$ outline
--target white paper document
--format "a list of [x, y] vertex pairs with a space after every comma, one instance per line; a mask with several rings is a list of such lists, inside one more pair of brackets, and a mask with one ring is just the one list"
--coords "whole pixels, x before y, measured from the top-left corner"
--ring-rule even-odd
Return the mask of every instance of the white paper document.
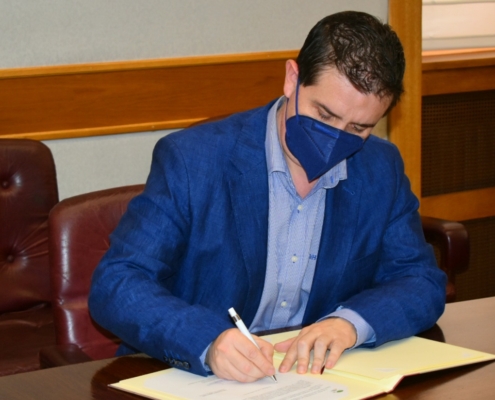
[[341, 385], [337, 385], [327, 381], [302, 375], [297, 379], [281, 374], [276, 375], [279, 382], [275, 382], [268, 377], [248, 385], [232, 381], [223, 380], [213, 376], [206, 378], [174, 369], [170, 374], [163, 374], [149, 378], [144, 382], [144, 386], [149, 389], [171, 394], [175, 396], [190, 399], [200, 399], [229, 400], [233, 399], [252, 400], [276, 400], [281, 399], [288, 400], [305, 399], [309, 400], [332, 399], [341, 399], [347, 395], [347, 389]]

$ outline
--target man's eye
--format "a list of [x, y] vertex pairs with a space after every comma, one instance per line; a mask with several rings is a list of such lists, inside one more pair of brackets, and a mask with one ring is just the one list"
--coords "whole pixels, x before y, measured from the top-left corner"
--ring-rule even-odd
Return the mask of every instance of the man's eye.
[[318, 111], [319, 116], [322, 120], [326, 121], [330, 120], [332, 116], [327, 114], [323, 114], [321, 111]]
[[366, 128], [364, 128], [360, 126], [353, 126], [353, 131], [358, 134], [363, 133], [365, 129]]

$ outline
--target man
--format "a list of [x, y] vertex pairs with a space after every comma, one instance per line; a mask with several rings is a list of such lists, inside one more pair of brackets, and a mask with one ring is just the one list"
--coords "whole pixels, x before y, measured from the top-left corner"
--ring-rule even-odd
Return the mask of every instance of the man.
[[[296, 338], [275, 345], [275, 349], [287, 353], [278, 371], [287, 372], [297, 361], [297, 372], [319, 373], [321, 367], [331, 368], [345, 349], [360, 345], [371, 346], [413, 335], [432, 326], [444, 310], [446, 276], [437, 268], [431, 248], [424, 242], [416, 199], [411, 192], [397, 149], [392, 144], [370, 135], [374, 126], [400, 98], [405, 61], [400, 41], [391, 29], [366, 13], [344, 12], [326, 17], [312, 29], [296, 61], [287, 61], [283, 97], [265, 107], [238, 114], [216, 123], [207, 124], [162, 137], [154, 151], [151, 171], [143, 194], [134, 199], [111, 238], [111, 247], [95, 272], [89, 303], [94, 320], [124, 340], [119, 355], [140, 351], [203, 376], [211, 371], [222, 378], [248, 382], [276, 373], [272, 363], [273, 345], [256, 337], [260, 350], [235, 328], [226, 310], [234, 306], [252, 332], [301, 324], [306, 326]], [[314, 353], [313, 363], [309, 363], [311, 349]]]

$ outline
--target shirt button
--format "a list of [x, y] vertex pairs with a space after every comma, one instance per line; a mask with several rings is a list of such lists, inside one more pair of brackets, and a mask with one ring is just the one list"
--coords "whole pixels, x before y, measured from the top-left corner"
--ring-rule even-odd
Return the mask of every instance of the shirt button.
[[298, 258], [298, 257], [294, 255], [294, 256], [291, 257], [291, 261], [294, 263], [297, 262]]
[[280, 305], [281, 305], [281, 307], [285, 308], [287, 306], [287, 302], [286, 301], [282, 301]]
[[298, 205], [297, 210], [300, 211], [303, 209], [303, 205]]

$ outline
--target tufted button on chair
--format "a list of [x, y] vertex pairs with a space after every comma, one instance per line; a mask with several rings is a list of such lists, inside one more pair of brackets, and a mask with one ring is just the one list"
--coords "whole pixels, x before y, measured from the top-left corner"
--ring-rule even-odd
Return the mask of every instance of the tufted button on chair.
[[50, 290], [48, 250], [48, 215], [50, 210], [58, 201], [58, 192], [55, 167], [51, 152], [42, 142], [18, 139], [0, 139], [0, 376], [39, 369], [39, 349], [55, 342]]

